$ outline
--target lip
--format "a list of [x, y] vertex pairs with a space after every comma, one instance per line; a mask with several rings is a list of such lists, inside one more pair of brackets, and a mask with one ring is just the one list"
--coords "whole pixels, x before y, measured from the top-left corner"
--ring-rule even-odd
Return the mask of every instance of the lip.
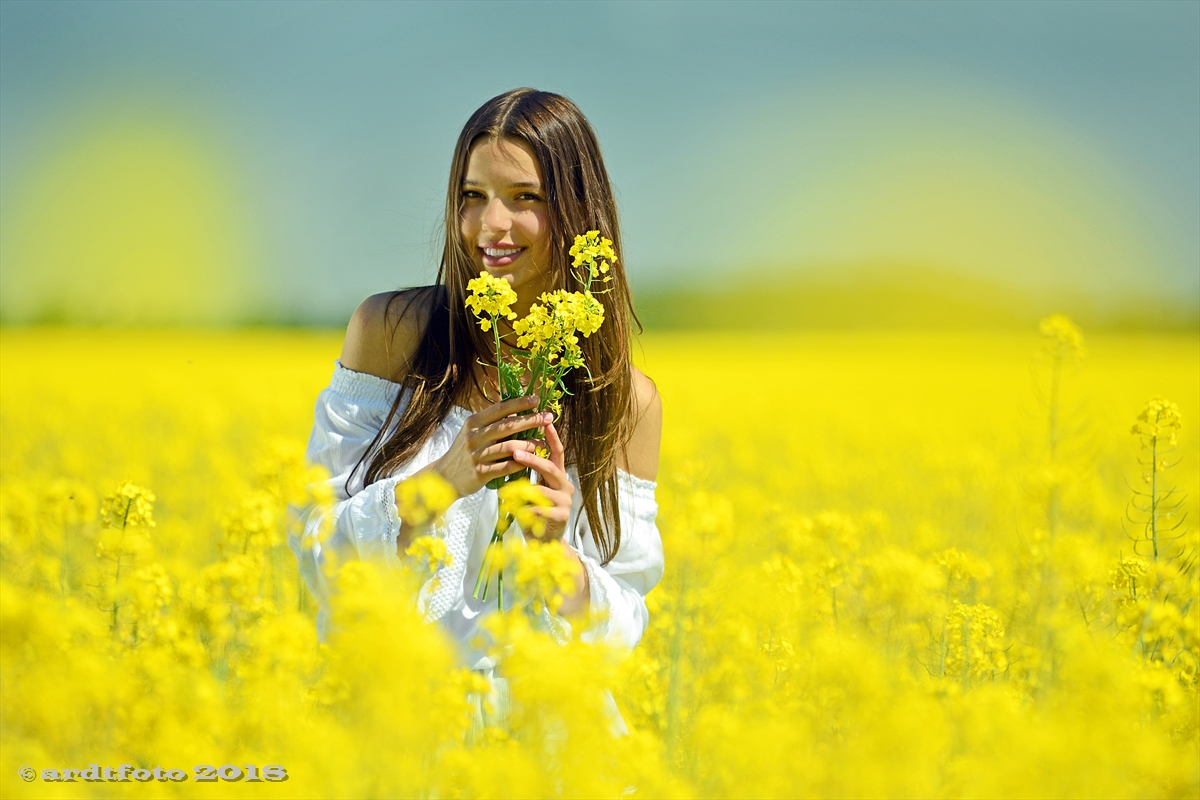
[[[510, 265], [524, 254], [526, 248], [512, 245], [494, 244], [490, 244], [476, 248], [481, 256], [484, 266], [490, 268], [498, 268]], [[485, 250], [517, 250], [517, 252], [502, 256], [491, 256]]]

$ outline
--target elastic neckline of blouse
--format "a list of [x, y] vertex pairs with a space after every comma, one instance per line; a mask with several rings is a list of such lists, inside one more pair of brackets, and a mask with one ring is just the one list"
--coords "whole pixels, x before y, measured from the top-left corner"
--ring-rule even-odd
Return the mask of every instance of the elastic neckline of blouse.
[[[345, 367], [339, 360], [335, 360], [335, 368], [331, 384], [333, 391], [339, 394], [391, 404], [397, 391], [406, 391], [406, 386], [368, 373], [358, 372]], [[451, 414], [469, 416], [471, 412], [463, 406], [455, 405], [451, 407]]]

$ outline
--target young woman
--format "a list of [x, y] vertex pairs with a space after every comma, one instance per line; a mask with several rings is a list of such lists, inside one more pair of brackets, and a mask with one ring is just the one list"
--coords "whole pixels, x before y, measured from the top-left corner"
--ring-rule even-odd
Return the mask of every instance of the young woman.
[[[560, 95], [519, 88], [491, 99], [472, 115], [458, 138], [451, 165], [441, 265], [434, 286], [371, 296], [354, 312], [330, 386], [319, 395], [308, 459], [329, 469], [339, 502], [333, 510], [332, 535], [321, 545], [293, 535], [289, 542], [319, 606], [318, 631], [323, 640], [329, 624], [330, 580], [321, 566], [332, 549], [339, 563], [361, 557], [397, 566], [411, 536], [395, 507], [398, 484], [428, 470], [448, 480], [458, 498], [444, 516], [441, 530], [452, 558], [421, 591], [417, 607], [459, 641], [465, 664], [492, 677], [493, 662], [470, 644], [484, 615], [496, 611], [494, 595], [486, 603], [471, 596], [497, 519], [497, 494], [485, 486], [489, 480], [529, 468], [551, 506], [539, 510], [547, 522], [546, 535], [582, 566], [575, 586], [550, 624], [562, 635], [572, 621], [586, 626], [580, 638], [633, 648], [649, 621], [644, 596], [659, 582], [664, 570], [654, 495], [661, 427], [661, 404], [652, 382], [631, 365], [632, 301], [621, 261], [611, 267], [603, 326], [580, 342], [588, 369], [569, 372], [560, 416], [527, 413], [538, 404], [536, 396], [495, 402], [495, 345], [465, 306], [467, 282], [484, 271], [508, 281], [518, 298], [511, 308], [521, 318], [544, 291], [576, 290], [568, 252], [575, 235], [597, 229], [621, 253], [615, 201], [595, 134], [577, 106]], [[542, 441], [517, 440], [512, 434], [537, 428]], [[503, 347], [512, 347], [516, 338], [502, 322]], [[313, 512], [305, 524], [310, 534], [321, 521]]]

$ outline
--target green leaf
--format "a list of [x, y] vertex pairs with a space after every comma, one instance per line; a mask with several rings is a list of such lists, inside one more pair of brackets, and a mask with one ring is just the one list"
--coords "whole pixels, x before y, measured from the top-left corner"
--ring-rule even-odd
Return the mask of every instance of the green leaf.
[[501, 361], [498, 369], [502, 399], [507, 400], [523, 396], [525, 392], [520, 380], [521, 374], [515, 365], [505, 361]]

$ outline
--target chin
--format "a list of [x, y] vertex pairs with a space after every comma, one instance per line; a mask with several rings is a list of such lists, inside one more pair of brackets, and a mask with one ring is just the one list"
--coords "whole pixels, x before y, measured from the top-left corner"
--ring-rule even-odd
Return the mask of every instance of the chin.
[[480, 268], [487, 272], [494, 277], [506, 279], [515, 291], [528, 285], [534, 276], [530, 276], [530, 270], [518, 261], [508, 265], [493, 267], [488, 267], [480, 264]]
[[474, 275], [478, 275], [481, 270], [494, 277], [506, 279], [523, 300], [536, 301], [540, 294], [555, 289], [551, 281], [546, 281], [544, 275], [533, 267], [529, 254], [523, 254], [519, 259], [507, 265], [491, 267], [486, 265], [481, 257], [474, 258], [475, 270]]

